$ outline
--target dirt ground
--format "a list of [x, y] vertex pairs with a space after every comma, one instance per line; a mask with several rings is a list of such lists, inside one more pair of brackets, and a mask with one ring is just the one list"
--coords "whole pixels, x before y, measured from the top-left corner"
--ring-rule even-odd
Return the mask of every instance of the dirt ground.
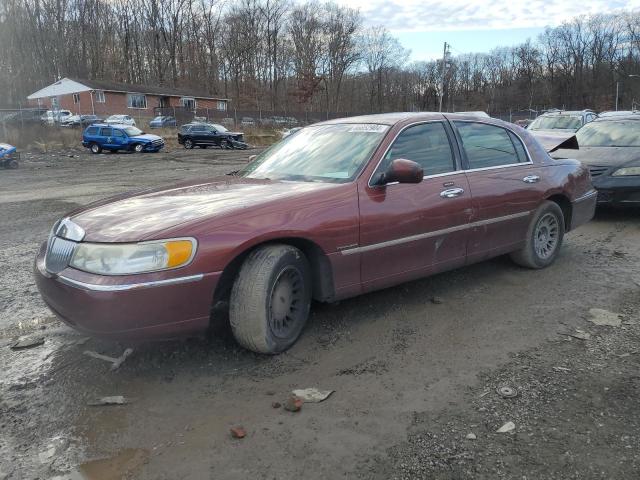
[[[19, 171], [0, 171], [0, 261], [0, 366], [0, 479], [203, 479], [368, 478], [429, 479], [638, 479], [640, 460], [640, 211], [600, 211], [591, 223], [568, 235], [557, 263], [545, 270], [529, 271], [501, 258], [332, 305], [314, 304], [309, 324], [299, 342], [289, 352], [269, 358], [239, 349], [224, 327], [210, 337], [132, 346], [134, 350], [118, 370], [110, 371], [110, 363], [82, 354], [88, 350], [117, 357], [129, 346], [87, 339], [57, 321], [40, 300], [31, 275], [33, 256], [55, 220], [74, 207], [123, 191], [185, 179], [225, 173], [240, 167], [251, 153], [208, 149], [143, 155], [107, 154], [91, 156], [81, 151], [26, 155]], [[271, 405], [284, 402], [292, 389], [308, 387], [336, 390], [324, 403], [305, 403], [297, 414]], [[10, 349], [13, 338], [42, 336], [45, 344], [19, 351]], [[98, 397], [124, 395], [125, 405], [89, 406]], [[232, 439], [229, 429], [242, 425], [248, 434], [242, 439]], [[505, 399], [495, 389], [506, 386], [518, 395]], [[496, 431], [510, 421], [515, 427], [505, 434]], [[614, 326], [594, 324], [603, 314]]]

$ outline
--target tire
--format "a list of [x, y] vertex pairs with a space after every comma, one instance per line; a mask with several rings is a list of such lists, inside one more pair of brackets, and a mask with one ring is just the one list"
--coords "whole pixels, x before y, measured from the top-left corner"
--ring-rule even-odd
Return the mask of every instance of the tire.
[[220, 148], [223, 149], [231, 149], [232, 147], [229, 141], [225, 139], [222, 139], [220, 143]]
[[135, 144], [134, 146], [133, 144], [132, 150], [136, 153], [142, 153], [144, 149], [144, 145], [142, 144]]
[[184, 148], [187, 149], [193, 149], [195, 145], [191, 139], [185, 139], [184, 142]]
[[4, 166], [8, 169], [17, 169], [19, 165], [17, 160], [13, 159], [11, 159], [7, 161]]
[[91, 153], [96, 154], [97, 154], [101, 153], [102, 149], [102, 148], [99, 144], [95, 143], [92, 143], [89, 148], [90, 148]]
[[511, 258], [516, 264], [533, 269], [538, 269], [546, 267], [554, 262], [560, 250], [563, 241], [565, 229], [564, 215], [559, 205], [551, 201], [545, 201], [536, 211], [532, 219], [527, 231], [526, 243], [522, 249], [510, 254]]
[[240, 345], [257, 353], [276, 354], [286, 350], [296, 342], [306, 323], [309, 313], [311, 297], [311, 279], [309, 263], [303, 253], [295, 247], [275, 244], [262, 247], [252, 252], [244, 262], [232, 288], [230, 300], [229, 315], [232, 332]]

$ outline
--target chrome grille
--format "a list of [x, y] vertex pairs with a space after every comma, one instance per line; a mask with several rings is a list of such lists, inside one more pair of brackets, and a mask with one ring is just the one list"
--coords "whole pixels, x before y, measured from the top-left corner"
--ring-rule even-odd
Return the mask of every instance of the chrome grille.
[[77, 243], [72, 241], [67, 240], [52, 235], [48, 243], [45, 259], [45, 267], [48, 272], [56, 274], [64, 270], [69, 264], [73, 255]]
[[603, 174], [607, 171], [609, 167], [593, 166], [594, 167], [589, 167], [589, 172], [590, 170], [591, 177], [595, 177], [599, 176]]

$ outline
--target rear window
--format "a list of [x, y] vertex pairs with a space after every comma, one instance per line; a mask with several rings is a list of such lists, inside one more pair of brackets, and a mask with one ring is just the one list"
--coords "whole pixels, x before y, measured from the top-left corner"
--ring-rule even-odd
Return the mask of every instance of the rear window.
[[89, 129], [88, 127], [86, 134], [89, 135], [97, 135], [98, 131], [98, 128], [96, 127], [90, 127]]
[[468, 122], [454, 122], [460, 134], [464, 150], [468, 160], [470, 169], [488, 168], [519, 163], [520, 159], [513, 142], [506, 129], [496, 126], [487, 124]]

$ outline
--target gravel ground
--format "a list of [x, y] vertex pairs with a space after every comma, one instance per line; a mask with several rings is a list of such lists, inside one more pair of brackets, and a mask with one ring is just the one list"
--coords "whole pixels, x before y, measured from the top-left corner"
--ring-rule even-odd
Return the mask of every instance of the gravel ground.
[[[640, 469], [639, 428], [640, 296], [640, 211], [601, 211], [591, 223], [569, 234], [555, 265], [540, 271], [524, 270], [501, 258], [331, 305], [313, 305], [311, 320], [300, 341], [289, 352], [270, 358], [239, 349], [223, 325], [209, 337], [140, 345], [122, 345], [87, 339], [59, 323], [41, 302], [31, 278], [33, 255], [55, 220], [72, 208], [115, 193], [194, 177], [203, 178], [237, 169], [251, 153], [208, 149], [143, 155], [90, 155], [81, 151], [25, 155], [21, 170], [0, 172], [0, 259], [5, 267], [0, 271], [0, 365], [0, 479], [47, 478], [140, 478], [144, 479], [261, 478], [526, 478], [545, 479], [636, 478]], [[271, 405], [284, 402], [292, 389], [308, 387], [336, 390], [324, 403], [305, 404], [297, 414]], [[118, 371], [111, 371], [108, 363], [82, 354], [87, 350], [118, 357], [129, 346], [135, 349]], [[8, 347], [18, 335], [42, 336], [45, 344], [17, 352]], [[620, 325], [604, 326], [590, 322], [593, 307], [613, 312]], [[99, 407], [87, 405], [98, 397], [122, 394], [127, 404]], [[515, 398], [502, 398], [495, 388], [511, 385], [519, 392]], [[248, 434], [242, 440], [230, 437], [229, 428], [242, 425]], [[495, 432], [509, 421], [516, 427], [509, 433]]]

